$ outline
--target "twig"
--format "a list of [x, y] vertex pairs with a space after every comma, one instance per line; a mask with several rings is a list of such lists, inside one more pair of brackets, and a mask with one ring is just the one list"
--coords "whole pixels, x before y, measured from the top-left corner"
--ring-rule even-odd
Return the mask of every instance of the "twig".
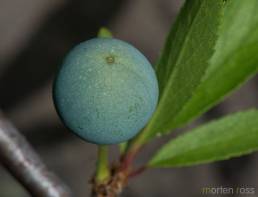
[[0, 110], [0, 160], [13, 176], [20, 181], [22, 185], [26, 188], [33, 197], [68, 197], [72, 196], [67, 186], [63, 183], [51, 172], [50, 172], [42, 162], [39, 157], [25, 139], [18, 131], [3, 115]]

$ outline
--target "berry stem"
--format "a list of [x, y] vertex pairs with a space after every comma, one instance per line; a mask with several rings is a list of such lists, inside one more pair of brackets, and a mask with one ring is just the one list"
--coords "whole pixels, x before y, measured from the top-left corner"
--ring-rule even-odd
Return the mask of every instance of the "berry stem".
[[109, 166], [108, 157], [108, 146], [104, 145], [99, 145], [98, 148], [98, 158], [97, 162], [96, 177], [96, 182], [99, 183], [103, 182], [109, 178], [110, 176]]

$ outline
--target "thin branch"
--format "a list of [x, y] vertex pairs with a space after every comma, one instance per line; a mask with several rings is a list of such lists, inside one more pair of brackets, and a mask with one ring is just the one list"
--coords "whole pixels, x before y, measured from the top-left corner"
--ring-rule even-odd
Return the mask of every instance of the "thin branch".
[[0, 160], [3, 164], [9, 171], [29, 192], [32, 196], [39, 197], [68, 197], [72, 196], [67, 186], [63, 183], [51, 172], [50, 172], [42, 162], [39, 157], [25, 139], [18, 131], [3, 115], [0, 110]]

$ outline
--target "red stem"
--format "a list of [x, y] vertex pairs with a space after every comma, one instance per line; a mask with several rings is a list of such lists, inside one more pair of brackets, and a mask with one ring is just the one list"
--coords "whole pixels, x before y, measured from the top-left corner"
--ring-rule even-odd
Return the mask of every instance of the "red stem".
[[147, 169], [146, 166], [143, 166], [135, 170], [130, 173], [129, 173], [128, 177], [130, 178], [134, 178], [134, 177], [139, 175], [145, 171]]

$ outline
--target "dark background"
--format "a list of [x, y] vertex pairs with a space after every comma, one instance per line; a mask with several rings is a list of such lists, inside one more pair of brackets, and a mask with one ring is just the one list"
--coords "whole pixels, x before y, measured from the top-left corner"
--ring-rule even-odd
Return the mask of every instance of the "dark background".
[[[51, 85], [54, 74], [68, 50], [80, 42], [94, 37], [99, 28], [104, 25], [111, 29], [115, 37], [129, 42], [138, 48], [149, 58], [151, 62], [155, 62], [163, 45], [165, 37], [180, 8], [183, 0], [0, 0], [0, 107], [27, 138], [40, 155], [46, 164], [62, 178], [71, 188], [77, 197], [87, 197], [90, 190], [88, 181], [94, 171], [96, 155], [96, 146], [83, 141], [68, 132], [60, 122], [53, 107], [51, 96]], [[258, 153], [251, 155], [216, 163], [187, 168], [150, 170], [131, 182], [122, 196], [127, 197], [176, 197], [201, 196], [202, 187], [251, 187], [258, 188]], [[193, 125], [218, 117], [224, 114], [253, 106], [258, 106], [258, 79], [254, 78], [238, 91], [217, 107], [213, 109], [195, 123]], [[0, 166], [0, 197], [25, 197], [29, 196], [23, 188]], [[152, 143], [147, 149], [146, 154], [140, 156], [138, 162], [145, 161], [156, 148], [166, 140], [161, 138]], [[112, 158], [117, 152], [116, 148], [112, 147]]]

